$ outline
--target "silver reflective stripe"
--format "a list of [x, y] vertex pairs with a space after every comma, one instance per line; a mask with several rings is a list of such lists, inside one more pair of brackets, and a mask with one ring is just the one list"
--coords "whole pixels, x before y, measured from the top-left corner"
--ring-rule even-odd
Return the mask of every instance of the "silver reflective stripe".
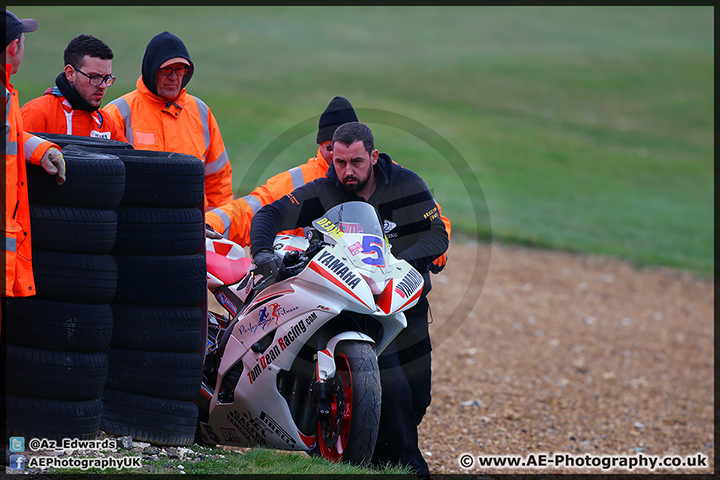
[[258, 199], [252, 195], [247, 195], [241, 198], [246, 201], [248, 203], [251, 208], [253, 212], [253, 214], [256, 214], [263, 206], [259, 199]]
[[[205, 144], [205, 152], [207, 152], [210, 147], [209, 117], [209, 108], [203, 101], [196, 97], [194, 97], [197, 103], [203, 127], [203, 132]], [[206, 159], [204, 153], [202, 159], [205, 163]], [[206, 170], [206, 176], [208, 173]]]
[[227, 153], [224, 150], [218, 159], [212, 162], [205, 164], [205, 176], [211, 175], [216, 173], [220, 171], [224, 166], [228, 164], [229, 160]]
[[6, 155], [17, 155], [17, 142], [12, 142], [6, 141]]
[[134, 145], [132, 128], [131, 115], [131, 111], [129, 106], [127, 102], [124, 98], [118, 98], [109, 103], [115, 105], [118, 109], [124, 121], [125, 125], [125, 134], [126, 138], [131, 145]]
[[10, 252], [16, 252], [16, 248], [17, 242], [15, 238], [13, 238], [5, 237], [4, 248], [5, 251]]
[[229, 239], [229, 231], [231, 224], [231, 220], [229, 216], [225, 212], [219, 208], [216, 208], [209, 211], [209, 213], [213, 213], [219, 216], [223, 223], [223, 229], [222, 234], [224, 238]]
[[[5, 103], [6, 103], [4, 115], [4, 133], [6, 149], [6, 154], [14, 154], [9, 151], [10, 140], [9, 138], [10, 132], [10, 127], [8, 119], [9, 112], [11, 107], [11, 96], [10, 92], [6, 88], [5, 95]], [[17, 151], [17, 147], [15, 145], [15, 155]]]
[[301, 168], [299, 167], [295, 167], [291, 169], [290, 168], [289, 172], [291, 176], [293, 187], [295, 189], [299, 188], [305, 184]]
[[25, 160], [31, 160], [32, 156], [35, 151], [44, 141], [44, 140], [36, 136], [32, 136], [25, 141], [24, 146]]

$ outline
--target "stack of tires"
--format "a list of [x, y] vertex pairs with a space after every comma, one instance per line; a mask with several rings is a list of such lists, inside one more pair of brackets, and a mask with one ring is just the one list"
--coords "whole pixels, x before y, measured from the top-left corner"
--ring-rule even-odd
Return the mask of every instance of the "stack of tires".
[[118, 223], [116, 210], [123, 196], [125, 181], [125, 166], [119, 158], [111, 155], [63, 149], [68, 175], [66, 183], [60, 187], [41, 167], [27, 164], [33, 251], [33, 267], [36, 289], [35, 297], [3, 298], [3, 353], [6, 359], [6, 434], [30, 437], [59, 439], [69, 437], [84, 439], [95, 438], [100, 426], [102, 410], [101, 398], [109, 367], [107, 348], [110, 343], [114, 319], [109, 302], [115, 297], [118, 275], [117, 261], [110, 255], [115, 243]]
[[204, 255], [204, 219], [203, 214], [204, 164], [194, 156], [174, 153], [133, 150], [117, 153], [126, 170], [125, 194], [117, 210], [118, 220], [117, 238], [112, 253], [118, 269], [117, 289], [111, 306], [114, 324], [108, 355], [109, 367], [103, 398], [102, 430], [158, 444], [186, 445], [194, 441], [199, 409], [192, 401], [198, 394], [202, 375], [202, 338], [206, 312], [201, 306], [206, 300], [206, 263]]

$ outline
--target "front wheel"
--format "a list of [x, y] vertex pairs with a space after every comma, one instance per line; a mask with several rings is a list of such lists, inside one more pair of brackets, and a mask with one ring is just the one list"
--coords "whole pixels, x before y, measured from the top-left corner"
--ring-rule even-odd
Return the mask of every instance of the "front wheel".
[[371, 460], [377, 439], [380, 416], [381, 400], [380, 378], [376, 354], [369, 343], [345, 341], [339, 344], [335, 352], [336, 375], [327, 381], [330, 395], [330, 415], [318, 421], [316, 453], [328, 460], [336, 462], [340, 460], [359, 465], [367, 465]]

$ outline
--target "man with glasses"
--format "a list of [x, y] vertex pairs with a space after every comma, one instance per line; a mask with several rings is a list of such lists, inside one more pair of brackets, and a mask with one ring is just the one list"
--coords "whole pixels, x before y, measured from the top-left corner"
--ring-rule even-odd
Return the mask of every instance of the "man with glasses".
[[194, 67], [184, 43], [176, 36], [166, 31], [153, 37], [146, 48], [142, 64], [142, 73], [136, 84], [135, 90], [109, 103], [106, 110], [122, 128], [128, 141], [137, 149], [144, 150], [176, 152], [192, 155], [202, 160], [205, 166], [205, 209], [223, 205], [233, 199], [232, 189], [231, 166], [217, 122], [209, 107], [200, 99], [188, 93], [185, 88], [194, 73]]
[[21, 109], [26, 131], [104, 138], [126, 142], [124, 132], [116, 123], [113, 118], [101, 109], [100, 105], [108, 87], [114, 83], [115, 77], [111, 74], [112, 66], [113, 52], [105, 43], [93, 36], [82, 34], [71, 40], [64, 52], [64, 71], [58, 75], [55, 81], [56, 86], [48, 88], [42, 96], [29, 101]]

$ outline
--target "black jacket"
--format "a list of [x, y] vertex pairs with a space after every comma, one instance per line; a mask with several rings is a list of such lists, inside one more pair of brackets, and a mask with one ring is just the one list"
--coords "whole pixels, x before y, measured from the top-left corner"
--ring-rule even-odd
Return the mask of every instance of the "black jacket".
[[[431, 194], [423, 180], [415, 173], [393, 162], [387, 154], [381, 153], [373, 171], [378, 183], [369, 201], [378, 211], [384, 222], [384, 230], [392, 246], [392, 254], [407, 261], [422, 274], [425, 280], [424, 295], [430, 290], [428, 266], [448, 249], [448, 235]], [[253, 218], [250, 233], [252, 255], [263, 249], [272, 249], [275, 236], [280, 231], [310, 226], [312, 222], [334, 206], [349, 201], [365, 201], [362, 197], [346, 191], [340, 183], [332, 164], [326, 176], [306, 184], [259, 210]]]

